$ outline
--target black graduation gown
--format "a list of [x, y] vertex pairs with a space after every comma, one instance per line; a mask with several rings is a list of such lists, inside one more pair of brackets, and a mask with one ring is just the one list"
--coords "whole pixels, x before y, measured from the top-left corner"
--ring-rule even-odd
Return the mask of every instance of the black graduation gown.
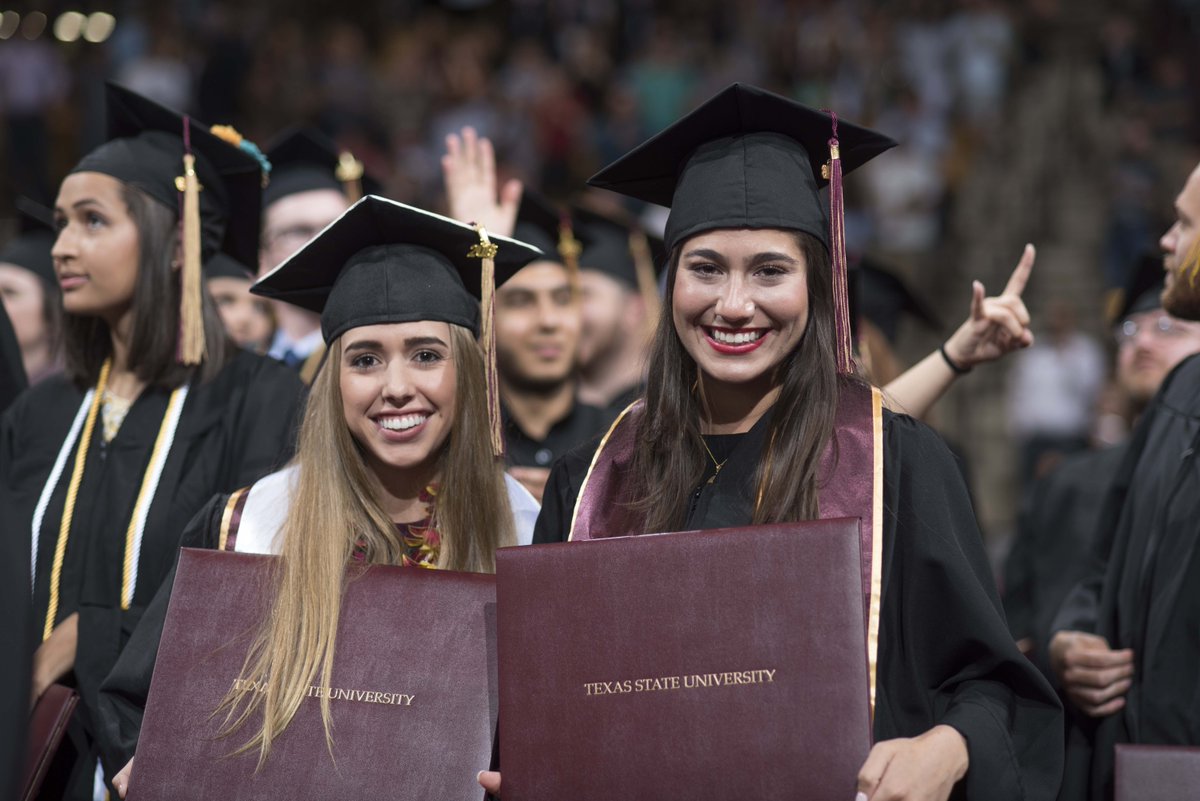
[[524, 432], [502, 406], [502, 423], [506, 446], [506, 460], [510, 466], [548, 468], [560, 457], [599, 434], [603, 434], [617, 415], [607, 410], [576, 402], [566, 416], [553, 424], [543, 440], [535, 440]]
[[1133, 683], [1122, 711], [1099, 720], [1072, 713], [1063, 799], [1104, 799], [1112, 797], [1114, 745], [1121, 742], [1200, 746], [1200, 587], [1195, 577], [1200, 574], [1200, 491], [1200, 357], [1190, 357], [1172, 371], [1135, 428], [1128, 450], [1104, 503], [1089, 572], [1060, 608], [1052, 629], [1090, 631], [1106, 638], [1113, 648], [1132, 648], [1135, 658]]
[[[126, 530], [171, 393], [149, 388], [133, 403], [115, 439], [105, 445], [98, 418], [79, 492], [63, 568], [56, 624], [71, 614], [79, 613], [77, 653], [73, 672], [66, 679], [77, 686], [82, 700], [70, 738], [78, 759], [66, 798], [90, 798], [96, 756], [98, 752], [97, 691], [175, 560], [182, 531], [197, 510], [216, 493], [242, 487], [284, 463], [292, 453], [295, 423], [304, 390], [292, 371], [264, 357], [239, 351], [212, 381], [191, 388], [145, 525], [135, 592], [129, 610], [122, 610], [120, 600]], [[84, 394], [60, 375], [31, 388], [8, 410], [0, 424], [0, 480], [12, 495], [6, 522], [13, 535], [29, 539], [34, 509]], [[50, 573], [73, 460], [73, 452], [48, 506], [40, 533], [33, 603], [35, 624], [39, 638], [48, 606]], [[122, 766], [105, 764], [109, 777]]]
[[[971, 766], [952, 797], [972, 800], [1054, 799], [1062, 772], [1062, 713], [1060, 703], [1044, 678], [1018, 651], [1009, 634], [961, 472], [944, 443], [933, 431], [910, 417], [884, 412], [884, 530], [875, 740], [916, 736], [938, 724], [949, 724], [965, 735]], [[765, 418], [748, 434], [708, 438], [716, 461], [729, 457], [714, 484], [702, 484], [691, 498], [686, 528], [711, 528], [748, 524], [752, 516], [752, 478], [766, 438]], [[568, 455], [553, 468], [535, 533], [534, 543], [565, 540], [579, 489], [592, 455], [582, 450]]]
[[1033, 643], [1032, 660], [1053, 683], [1047, 649], [1050, 629], [1059, 607], [1087, 571], [1104, 498], [1116, 475], [1126, 450], [1123, 445], [1068, 456], [1055, 470], [1033, 484], [1018, 521], [1017, 535], [1006, 561], [1003, 601], [1011, 632], [1015, 639], [1029, 638]]

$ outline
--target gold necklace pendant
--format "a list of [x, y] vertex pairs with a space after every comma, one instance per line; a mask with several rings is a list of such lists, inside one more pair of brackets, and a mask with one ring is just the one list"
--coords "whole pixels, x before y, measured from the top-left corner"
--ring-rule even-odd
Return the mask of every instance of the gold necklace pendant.
[[706, 452], [714, 466], [714, 474], [705, 482], [710, 485], [714, 484], [724, 464], [728, 461], [728, 457], [720, 462], [717, 461], [707, 443], [702, 436], [701, 440]]

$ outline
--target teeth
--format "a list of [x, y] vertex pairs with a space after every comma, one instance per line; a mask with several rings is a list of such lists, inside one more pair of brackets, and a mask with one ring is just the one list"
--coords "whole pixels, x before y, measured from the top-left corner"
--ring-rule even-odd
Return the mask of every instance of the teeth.
[[379, 424], [386, 429], [396, 431], [401, 431], [410, 429], [422, 423], [427, 419], [427, 415], [421, 414], [411, 414], [398, 417], [385, 417], [379, 418]]
[[735, 345], [744, 344], [758, 340], [764, 335], [764, 331], [743, 332], [733, 333], [725, 332], [718, 329], [712, 329], [712, 335], [714, 340], [723, 344]]

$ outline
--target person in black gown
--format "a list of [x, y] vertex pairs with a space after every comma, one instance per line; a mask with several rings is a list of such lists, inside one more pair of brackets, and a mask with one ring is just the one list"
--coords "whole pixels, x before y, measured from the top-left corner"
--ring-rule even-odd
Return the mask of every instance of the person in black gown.
[[[845, 300], [845, 267], [836, 215], [831, 226], [818, 192], [822, 164], [832, 167], [834, 214], [840, 211], [840, 174], [892, 146], [889, 139], [792, 102], [751, 87], [734, 85], [593, 178], [591, 183], [671, 207], [665, 240], [670, 251], [665, 306], [652, 353], [644, 414], [634, 411], [616, 423], [596, 455], [583, 448], [557, 462], [547, 487], [534, 543], [576, 539], [584, 518], [626, 522], [631, 533], [739, 526], [763, 522], [812, 519], [830, 511], [823, 499], [821, 457], [836, 431], [840, 460], [852, 455], [854, 425], [842, 426], [842, 407], [863, 397], [862, 383], [851, 375], [848, 315], [836, 313]], [[880, 411], [877, 393], [866, 418], [881, 439], [881, 485], [867, 474], [851, 479], [877, 487], [883, 501], [871, 518], [882, 537], [874, 746], [859, 776], [860, 798], [1054, 799], [1062, 769], [1062, 707], [1044, 677], [1019, 653], [1007, 630], [969, 497], [954, 459], [935, 433], [909, 416]], [[606, 462], [615, 501], [583, 504], [581, 484]], [[606, 455], [621, 437], [633, 455], [624, 463]], [[1011, 344], [1012, 335], [996, 324], [984, 338]], [[498, 774], [481, 776], [485, 788], [499, 789]]]
[[[1053, 623], [1049, 663], [1063, 686], [1071, 711], [1063, 799], [1108, 799], [1113, 795], [1115, 745], [1122, 743], [1200, 746], [1200, 695], [1197, 691], [1197, 666], [1200, 662], [1200, 583], [1194, 579], [1200, 567], [1200, 411], [1200, 356], [1186, 358], [1169, 374], [1135, 428], [1103, 505], [1088, 572], [1063, 603]], [[1190, 175], [1175, 202], [1177, 220], [1161, 239], [1165, 284], [1162, 308], [1173, 317], [1200, 322], [1200, 232], [1200, 165]]]
[[31, 543], [34, 611], [38, 646], [34, 654], [33, 689], [36, 698], [53, 681], [75, 685], [82, 701], [44, 790], [45, 797], [92, 799], [121, 765], [98, 766], [97, 691], [175, 559], [182, 530], [195, 511], [216, 492], [237, 489], [287, 460], [303, 389], [293, 373], [275, 362], [237, 350], [223, 333], [218, 316], [201, 285], [201, 261], [221, 249], [242, 261], [256, 255], [262, 166], [251, 146], [229, 131], [218, 135], [127, 90], [110, 85], [107, 96], [109, 141], [87, 155], [63, 181], [56, 203], [55, 268], [64, 291], [66, 371], [31, 388], [8, 409], [0, 423], [0, 483], [7, 494], [6, 531]]

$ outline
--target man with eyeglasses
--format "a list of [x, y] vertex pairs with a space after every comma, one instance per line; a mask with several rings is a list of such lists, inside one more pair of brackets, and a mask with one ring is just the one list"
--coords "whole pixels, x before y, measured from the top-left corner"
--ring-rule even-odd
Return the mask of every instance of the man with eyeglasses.
[[[1105, 495], [1128, 449], [1123, 443], [1071, 455], [1034, 485], [1026, 497], [1018, 522], [1018, 533], [1005, 564], [1004, 605], [1011, 632], [1031, 660], [1053, 680], [1046, 647], [1053, 618], [1065, 598], [1084, 575]], [[1176, 319], [1163, 310], [1160, 296], [1163, 289], [1162, 257], [1147, 255], [1139, 262], [1122, 294], [1122, 302], [1113, 330], [1116, 347], [1115, 382], [1135, 417], [1142, 413], [1169, 372], [1187, 356], [1200, 352], [1200, 323]]]
[[[1115, 746], [1124, 743], [1176, 746], [1200, 746], [1200, 539], [1200, 357], [1185, 357], [1162, 382], [1136, 426], [1100, 510], [1092, 558], [1084, 579], [1072, 590], [1054, 620], [1048, 658], [1067, 700], [1068, 724], [1067, 762], [1060, 799], [1107, 799], [1115, 793]], [[1121, 331], [1130, 344], [1174, 341], [1195, 330], [1182, 321], [1200, 321], [1200, 169], [1196, 168], [1175, 200], [1176, 221], [1161, 240], [1165, 277], [1162, 305], [1168, 320], [1152, 312]], [[1179, 790], [1168, 791], [1149, 782], [1135, 792], [1175, 798]], [[1169, 773], [1158, 769], [1150, 775], [1158, 781], [1170, 780]]]
[[[281, 134], [268, 148], [266, 154], [272, 165], [270, 180], [263, 193], [263, 228], [260, 243], [259, 277], [271, 271], [337, 218], [360, 196], [377, 191], [377, 184], [364, 174], [362, 165], [346, 152], [340, 152], [320, 131], [300, 127]], [[274, 306], [277, 326], [267, 354], [296, 368], [306, 383], [310, 383], [323, 352], [319, 315], [278, 301]]]

